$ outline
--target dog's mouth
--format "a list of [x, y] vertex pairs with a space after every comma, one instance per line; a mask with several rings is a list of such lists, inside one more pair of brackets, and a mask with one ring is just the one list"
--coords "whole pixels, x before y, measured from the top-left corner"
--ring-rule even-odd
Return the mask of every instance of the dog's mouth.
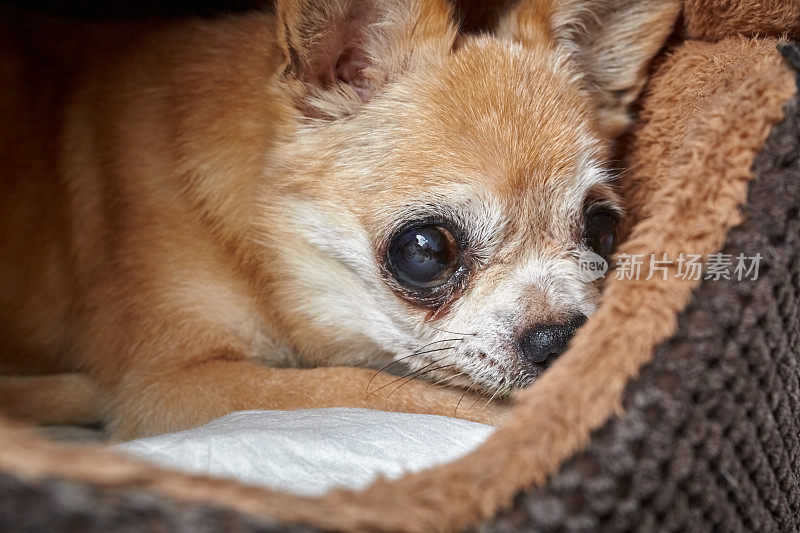
[[368, 393], [379, 393], [387, 396], [407, 393], [415, 380], [424, 380], [439, 386], [477, 393], [488, 398], [503, 398], [517, 390], [527, 388], [551, 366], [553, 358], [538, 363], [525, 360], [511, 342], [503, 342], [501, 338], [496, 339], [497, 350], [486, 350], [487, 341], [476, 334], [469, 335], [445, 332], [439, 339], [419, 345], [415, 350], [405, 354], [398, 354], [389, 364], [377, 370], [397, 375], [395, 379], [377, 389], [370, 389]]

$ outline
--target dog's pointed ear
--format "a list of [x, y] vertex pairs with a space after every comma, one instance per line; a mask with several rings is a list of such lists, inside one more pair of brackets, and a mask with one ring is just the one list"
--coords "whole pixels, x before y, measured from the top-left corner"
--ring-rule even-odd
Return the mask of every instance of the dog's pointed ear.
[[601, 129], [611, 138], [620, 136], [631, 124], [630, 107], [639, 95], [645, 83], [649, 64], [671, 33], [680, 9], [678, 0], [521, 0], [505, 15], [497, 32], [529, 47], [550, 47], [554, 45], [572, 61], [583, 81], [585, 88], [592, 92], [597, 104]]
[[452, 47], [458, 33], [453, 25], [449, 4], [444, 0], [277, 0], [279, 43], [286, 58], [281, 79], [292, 92], [296, 104], [308, 115], [320, 118], [336, 118], [355, 113], [362, 103], [369, 101], [404, 70], [414, 67], [409, 60], [413, 54], [416, 60], [448, 52]]

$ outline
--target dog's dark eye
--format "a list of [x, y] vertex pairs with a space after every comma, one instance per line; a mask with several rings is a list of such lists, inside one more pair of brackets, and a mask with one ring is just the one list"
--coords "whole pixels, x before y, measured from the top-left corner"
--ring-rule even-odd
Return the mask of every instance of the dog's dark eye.
[[593, 251], [599, 255], [607, 259], [614, 251], [616, 243], [617, 218], [613, 213], [606, 211], [597, 211], [587, 214], [585, 222], [584, 237], [587, 246]]
[[459, 255], [459, 249], [455, 239], [451, 232], [442, 227], [433, 225], [425, 225], [412, 228], [399, 233], [391, 242], [388, 254], [390, 269], [395, 278], [404, 285], [418, 289], [427, 289], [439, 286], [446, 282], [455, 271], [458, 265]]

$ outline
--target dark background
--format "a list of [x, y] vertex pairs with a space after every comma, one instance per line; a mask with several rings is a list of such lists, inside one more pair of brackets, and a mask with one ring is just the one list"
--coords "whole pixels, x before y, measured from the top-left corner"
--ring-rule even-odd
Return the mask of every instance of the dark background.
[[[83, 19], [135, 19], [159, 17], [212, 16], [228, 12], [237, 12], [261, 8], [270, 8], [275, 0], [109, 0], [105, 2], [90, 2], [55, 0], [0, 0], [0, 5], [11, 5], [28, 10], [51, 15]], [[498, 12], [505, 6], [511, 4], [514, 0], [451, 0], [455, 6], [455, 10], [464, 31], [473, 32], [491, 28], [496, 22]]]
[[210, 16], [221, 13], [241, 11], [272, 5], [272, 0], [167, 0], [163, 1], [153, 0], [109, 0], [105, 2], [90, 2], [55, 0], [0, 0], [0, 4], [10, 5], [32, 11], [73, 18], [88, 19], [117, 19], [163, 17], [200, 16]]

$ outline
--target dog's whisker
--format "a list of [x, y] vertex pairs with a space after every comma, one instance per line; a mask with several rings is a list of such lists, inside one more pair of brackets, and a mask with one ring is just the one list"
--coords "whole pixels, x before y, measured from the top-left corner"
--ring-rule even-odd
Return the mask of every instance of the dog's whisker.
[[[412, 378], [418, 373], [433, 365], [437, 364], [441, 362], [441, 360], [435, 360], [425, 365], [418, 369], [408, 373], [393, 380], [381, 386], [369, 393], [370, 394], [375, 394], [381, 390], [399, 381], [406, 379], [410, 377]], [[443, 350], [438, 351], [444, 351]]]
[[468, 414], [470, 410], [472, 410], [479, 401], [480, 399], [480, 395], [470, 406], [459, 418], [463, 419]]
[[427, 326], [431, 328], [444, 333], [456, 335], [460, 335], [465, 337], [468, 336], [475, 336], [478, 334], [476, 333], [464, 333], [451, 331], [440, 328], [433, 326], [429, 325]]
[[[434, 349], [428, 350], [421, 352], [412, 354], [396, 361], [397, 362], [413, 357], [420, 356], [428, 355], [436, 353], [443, 352], [456, 349], [456, 347], [449, 346], [451, 347], [445, 347]], [[376, 392], [381, 389], [377, 389], [371, 392], [370, 393], [369, 388], [374, 379], [388, 368], [391, 364], [384, 367], [376, 372], [371, 378], [368, 383], [366, 389], [366, 395], [372, 394]]]
[[[418, 370], [416, 374], [412, 376], [405, 378], [404, 377], [405, 381], [398, 386], [389, 393], [385, 398], [388, 398], [397, 391], [404, 386], [409, 383], [416, 381], [418, 377], [440, 370], [456, 366], [455, 363], [452, 363], [432, 368], [421, 372], [422, 369]], [[426, 365], [425, 368], [431, 365]]]
[[[452, 374], [434, 382], [434, 385], [443, 385], [449, 380], [451, 380], [461, 376], [466, 376], [465, 372], [461, 371], [460, 371], [455, 374]], [[455, 386], [452, 384], [448, 384], [445, 386], [451, 387]]]
[[446, 347], [439, 348], [418, 352], [416, 352], [395, 360], [378, 370], [368, 384], [368, 386], [377, 375], [386, 370], [393, 365], [413, 357], [436, 353], [448, 350], [457, 349], [453, 346], [448, 346]]
[[[387, 396], [387, 398], [396, 392], [405, 385], [413, 381], [421, 376], [425, 375], [432, 372], [455, 366], [455, 363], [444, 365], [432, 368], [423, 372], [419, 373], [419, 372], [415, 375], [412, 376], [407, 379], [397, 387], [390, 392]], [[430, 365], [427, 365], [421, 369], [422, 370]]]
[[500, 386], [499, 386], [495, 388], [495, 391], [491, 396], [484, 406], [484, 408], [488, 407], [488, 406], [500, 391], [501, 391], [502, 387]]
[[[452, 389], [457, 385], [451, 384], [443, 384], [448, 380], [453, 379], [460, 376], [465, 376], [467, 375], [464, 371], [459, 371], [454, 374], [448, 375], [432, 383], [436, 386], [440, 386], [444, 389], [448, 390]], [[454, 364], [450, 365], [444, 365], [443, 367], [435, 369], [431, 369], [430, 371], [434, 371], [446, 367], [453, 366], [457, 366]], [[406, 396], [413, 390], [413, 386], [412, 388], [407, 389]]]
[[460, 398], [454, 410], [453, 416], [457, 418], [457, 413], [458, 409], [462, 402], [465, 396], [472, 390], [474, 384], [470, 384], [470, 385], [464, 392]]
[[380, 374], [395, 364], [416, 356], [439, 352], [450, 349], [455, 349], [455, 347], [451, 346], [424, 351], [420, 351], [428, 347], [438, 343], [449, 342], [460, 342], [464, 340], [462, 337], [457, 339], [443, 339], [431, 342], [422, 346], [412, 353], [399, 359], [394, 360], [377, 371], [372, 377], [367, 384], [365, 393], [367, 397], [370, 395], [369, 388], [373, 380]]
[[398, 382], [409, 378], [413, 379], [416, 374], [433, 365], [437, 364], [440, 361], [434, 361], [425, 365], [419, 369], [415, 370], [397, 378], [381, 386], [370, 393], [371, 394], [375, 394], [381, 390], [394, 384]]

